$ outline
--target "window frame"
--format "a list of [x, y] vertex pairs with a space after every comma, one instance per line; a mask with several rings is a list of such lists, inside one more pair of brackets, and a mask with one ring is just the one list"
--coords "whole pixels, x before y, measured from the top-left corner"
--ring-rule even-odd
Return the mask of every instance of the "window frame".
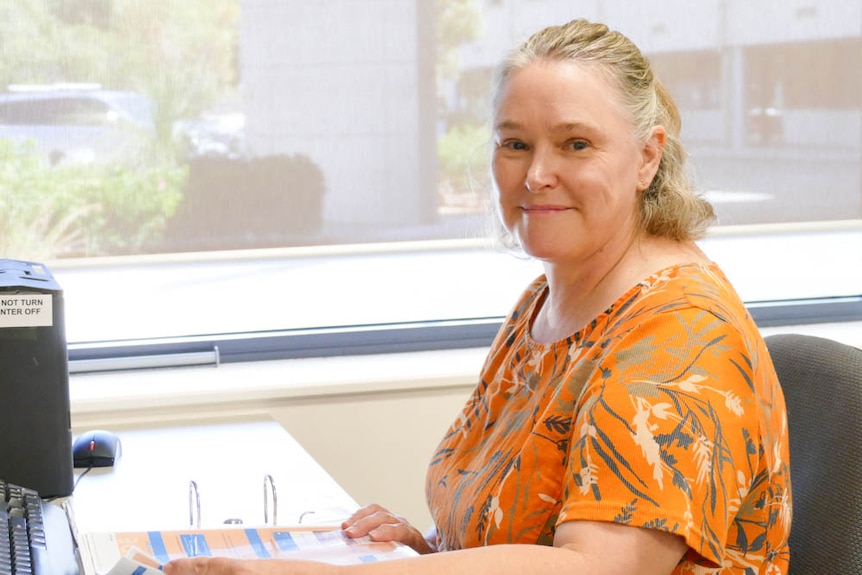
[[[502, 317], [453, 320], [306, 329], [151, 340], [135, 340], [112, 343], [68, 344], [68, 356], [71, 373], [201, 365], [239, 362], [394, 353], [486, 347], [491, 344], [503, 321]], [[848, 296], [748, 303], [747, 308], [759, 328], [862, 321], [862, 296]]]

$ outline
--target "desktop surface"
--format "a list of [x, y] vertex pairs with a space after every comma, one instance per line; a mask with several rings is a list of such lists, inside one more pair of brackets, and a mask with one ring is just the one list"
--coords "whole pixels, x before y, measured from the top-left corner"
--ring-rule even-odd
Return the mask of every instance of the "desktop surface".
[[74, 524], [79, 532], [107, 532], [178, 529], [199, 523], [202, 528], [241, 524], [252, 526], [272, 525], [275, 512], [278, 525], [317, 524], [336, 524], [358, 507], [356, 503], [300, 445], [274, 420], [122, 430], [114, 430], [121, 442], [121, 454], [113, 467], [92, 469], [80, 478], [81, 470], [76, 470], [77, 483], [70, 501]]

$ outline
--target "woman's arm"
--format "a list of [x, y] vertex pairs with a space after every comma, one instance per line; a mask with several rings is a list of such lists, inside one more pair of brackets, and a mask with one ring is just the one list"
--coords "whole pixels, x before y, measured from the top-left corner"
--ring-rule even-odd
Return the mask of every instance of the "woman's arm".
[[219, 558], [201, 558], [177, 560], [165, 566], [165, 575], [305, 575], [447, 575], [453, 573], [469, 573], [473, 575], [544, 575], [548, 573], [579, 575], [617, 575], [621, 573], [637, 573], [641, 575], [669, 575], [688, 549], [682, 538], [666, 532], [604, 522], [572, 521], [560, 525], [556, 533], [554, 547], [527, 544], [515, 545], [496, 545], [465, 550], [430, 554], [413, 558], [345, 566], [283, 560], [242, 561]]

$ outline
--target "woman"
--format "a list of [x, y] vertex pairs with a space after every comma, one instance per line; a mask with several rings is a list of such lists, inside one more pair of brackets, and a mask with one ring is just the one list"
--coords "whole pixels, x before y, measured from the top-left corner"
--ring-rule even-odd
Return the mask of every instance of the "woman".
[[427, 538], [401, 518], [375, 505], [360, 510], [343, 525], [348, 535], [405, 542], [423, 555], [414, 559], [348, 567], [281, 561], [181, 560], [168, 565], [165, 573], [446, 573], [643, 573], [787, 573], [791, 507], [786, 418], [783, 396], [762, 339], [727, 278], [694, 244], [712, 219], [712, 208], [692, 193], [685, 177], [678, 111], [637, 48], [627, 38], [600, 25], [578, 20], [534, 34], [499, 69], [494, 100], [494, 148], [492, 169], [501, 224], [525, 252], [543, 263], [544, 274], [529, 286], [505, 322], [490, 351], [477, 389], [442, 441], [430, 465], [426, 489], [435, 528]]

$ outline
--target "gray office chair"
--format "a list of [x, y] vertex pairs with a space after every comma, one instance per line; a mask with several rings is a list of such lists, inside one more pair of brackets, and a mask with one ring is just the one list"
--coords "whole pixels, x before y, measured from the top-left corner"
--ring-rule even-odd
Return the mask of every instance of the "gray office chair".
[[862, 573], [862, 350], [825, 338], [794, 334], [777, 334], [764, 338], [784, 392], [788, 412], [793, 508], [793, 517], [790, 538], [790, 575]]

